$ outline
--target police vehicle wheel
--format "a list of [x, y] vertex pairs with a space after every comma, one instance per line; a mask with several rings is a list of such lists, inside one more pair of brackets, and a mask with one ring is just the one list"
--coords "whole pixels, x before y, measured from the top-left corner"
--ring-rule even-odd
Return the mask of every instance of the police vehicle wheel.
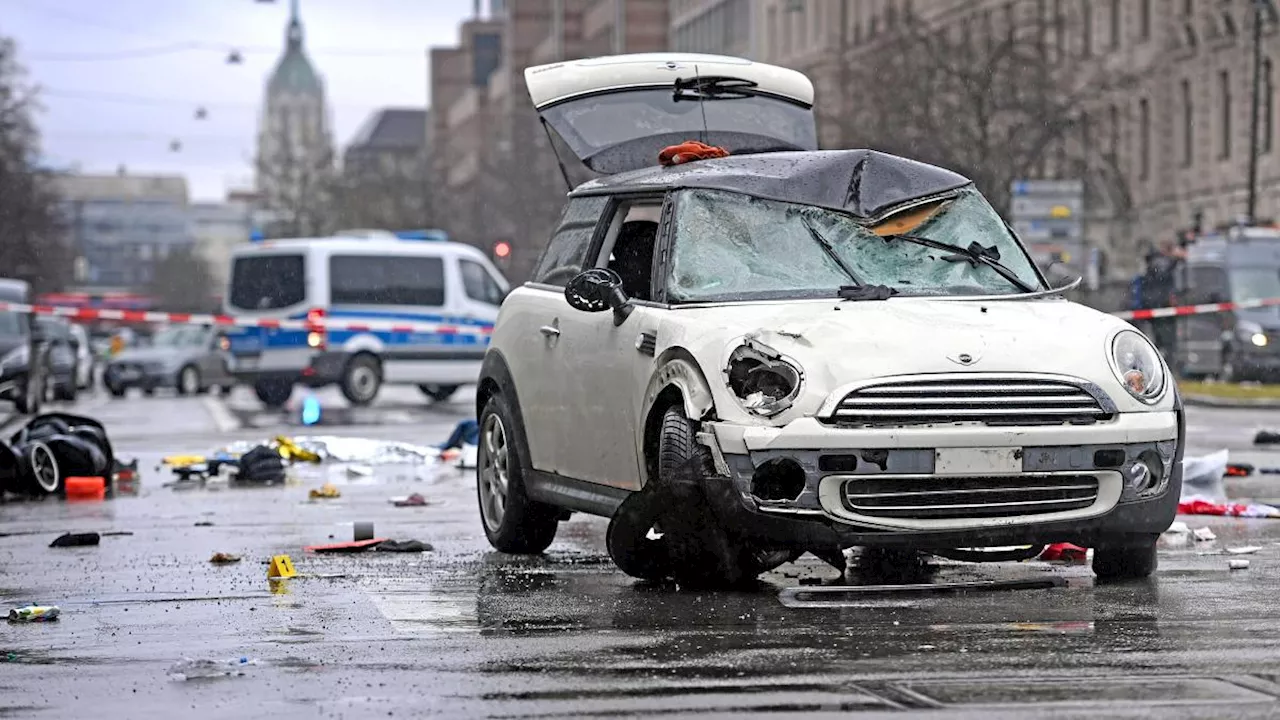
[[345, 398], [354, 405], [366, 405], [372, 402], [377, 396], [381, 383], [381, 369], [376, 358], [366, 354], [360, 354], [350, 359], [343, 373], [341, 384], [341, 390]]

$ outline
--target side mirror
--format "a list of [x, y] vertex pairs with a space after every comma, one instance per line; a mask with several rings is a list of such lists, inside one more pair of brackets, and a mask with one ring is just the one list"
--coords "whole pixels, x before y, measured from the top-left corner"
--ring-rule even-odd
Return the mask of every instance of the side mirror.
[[629, 315], [633, 308], [630, 301], [622, 287], [622, 280], [616, 272], [603, 268], [593, 268], [579, 274], [569, 281], [565, 288], [565, 298], [572, 308], [585, 312], [601, 312], [609, 309], [613, 309], [615, 326], [621, 325]]

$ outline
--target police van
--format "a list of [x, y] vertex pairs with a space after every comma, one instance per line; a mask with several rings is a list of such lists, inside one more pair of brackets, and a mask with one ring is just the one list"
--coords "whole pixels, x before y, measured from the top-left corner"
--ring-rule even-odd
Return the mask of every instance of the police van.
[[[425, 235], [403, 237], [380, 231], [349, 231], [333, 237], [258, 241], [234, 250], [224, 304], [226, 315], [267, 326], [228, 328], [221, 343], [236, 381], [253, 386], [260, 401], [269, 408], [285, 405], [297, 383], [312, 387], [337, 384], [351, 404], [364, 405], [374, 400], [384, 382], [416, 384], [426, 396], [438, 401], [446, 400], [461, 386], [475, 381], [499, 307], [510, 285], [483, 253], [471, 246]], [[442, 332], [420, 327], [411, 332], [391, 329], [394, 323], [446, 325]], [[271, 321], [304, 321], [311, 328], [269, 327]], [[340, 323], [369, 324], [369, 329], [342, 329]], [[321, 325], [326, 320], [337, 321], [332, 329]]]

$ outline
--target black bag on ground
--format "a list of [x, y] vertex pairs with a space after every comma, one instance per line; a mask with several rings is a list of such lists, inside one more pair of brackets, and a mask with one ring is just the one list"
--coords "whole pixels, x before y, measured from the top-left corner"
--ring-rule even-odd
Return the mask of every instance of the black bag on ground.
[[270, 447], [260, 445], [251, 449], [240, 457], [238, 481], [262, 484], [283, 483], [285, 479], [285, 470], [284, 463], [278, 452]]

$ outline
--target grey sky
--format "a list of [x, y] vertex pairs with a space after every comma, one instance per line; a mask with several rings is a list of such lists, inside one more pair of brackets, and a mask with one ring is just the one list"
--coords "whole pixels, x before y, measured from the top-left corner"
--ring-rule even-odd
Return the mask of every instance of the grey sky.
[[[0, 0], [0, 34], [14, 37], [32, 78], [45, 88], [41, 121], [47, 162], [64, 167], [77, 163], [84, 172], [113, 172], [121, 163], [136, 173], [156, 172], [185, 174], [195, 199], [220, 199], [228, 188], [249, 185], [258, 114], [265, 82], [283, 47], [289, 0]], [[308, 53], [325, 81], [336, 140], [340, 150], [372, 111], [385, 106], [421, 106], [427, 103], [426, 49], [455, 42], [457, 25], [472, 11], [469, 0], [300, 0]], [[242, 48], [244, 64], [226, 64], [227, 48]], [[143, 52], [188, 44], [203, 46], [176, 52]], [[209, 110], [206, 120], [194, 119], [200, 105]], [[169, 152], [170, 140], [182, 141], [181, 152]]]

